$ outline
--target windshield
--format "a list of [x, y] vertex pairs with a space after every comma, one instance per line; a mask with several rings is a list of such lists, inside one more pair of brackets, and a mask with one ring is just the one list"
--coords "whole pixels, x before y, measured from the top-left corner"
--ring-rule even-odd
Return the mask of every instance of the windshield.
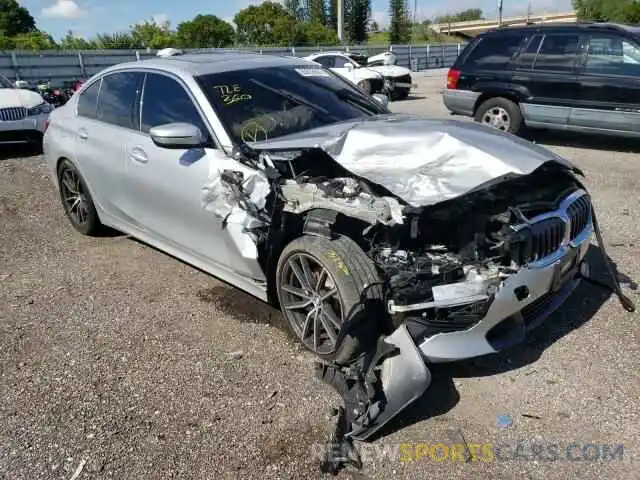
[[14, 85], [5, 77], [1, 75], [0, 76], [0, 88], [14, 88]]
[[198, 81], [232, 138], [237, 142], [250, 142], [266, 140], [336, 123], [386, 113], [386, 108], [370, 97], [326, 69], [311, 64], [307, 66], [268, 67], [210, 74], [197, 77]]

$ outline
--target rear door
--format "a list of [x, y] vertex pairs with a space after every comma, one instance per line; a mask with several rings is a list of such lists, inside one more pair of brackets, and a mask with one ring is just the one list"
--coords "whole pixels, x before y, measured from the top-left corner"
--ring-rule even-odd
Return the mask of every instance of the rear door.
[[613, 32], [594, 32], [583, 38], [586, 48], [580, 63], [579, 88], [578, 104], [572, 112], [570, 124], [579, 127], [610, 130], [640, 134], [640, 43]]
[[517, 62], [517, 74], [514, 80], [525, 87], [529, 96], [521, 102], [521, 108], [526, 122], [530, 125], [542, 124], [567, 125], [569, 120], [571, 109], [577, 105], [579, 84], [576, 72], [577, 62], [580, 51], [580, 35], [576, 33], [562, 33], [549, 32], [536, 34], [529, 42], [525, 50], [520, 56]]

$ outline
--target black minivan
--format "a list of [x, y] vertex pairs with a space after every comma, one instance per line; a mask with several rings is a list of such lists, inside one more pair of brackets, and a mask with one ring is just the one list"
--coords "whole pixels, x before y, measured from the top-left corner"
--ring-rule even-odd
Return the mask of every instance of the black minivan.
[[608, 23], [576, 23], [499, 28], [480, 35], [468, 44], [449, 71], [443, 97], [444, 104], [452, 113], [471, 116], [477, 121], [514, 134], [521, 133], [523, 126], [617, 135], [640, 138], [640, 28]]

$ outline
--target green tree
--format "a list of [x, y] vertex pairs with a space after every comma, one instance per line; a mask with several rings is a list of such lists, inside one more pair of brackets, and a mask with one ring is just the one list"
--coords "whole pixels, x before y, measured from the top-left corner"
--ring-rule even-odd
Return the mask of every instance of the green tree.
[[332, 29], [337, 30], [337, 0], [328, 0], [327, 21], [327, 26]]
[[15, 0], [0, 0], [0, 36], [12, 37], [19, 34], [24, 34], [36, 31], [35, 21], [27, 9], [23, 7]]
[[300, 25], [300, 33], [299, 40], [306, 44], [319, 45], [336, 45], [339, 41], [336, 31], [316, 22], [306, 22]]
[[305, 0], [284, 0], [283, 5], [285, 10], [293, 17], [299, 21], [305, 21], [307, 14]]
[[152, 20], [145, 22], [133, 25], [130, 29], [130, 35], [132, 40], [132, 44], [137, 48], [144, 48], [159, 49], [174, 46], [176, 42], [176, 35], [170, 30], [168, 22], [159, 24]]
[[233, 27], [229, 23], [222, 20], [214, 15], [197, 15], [193, 20], [180, 23], [177, 28], [177, 33], [178, 45], [184, 48], [197, 48], [224, 47], [233, 45], [235, 38], [235, 33]]
[[91, 42], [81, 37], [76, 37], [70, 29], [65, 36], [61, 40], [58, 45], [60, 49], [67, 50], [83, 50], [92, 49], [96, 46]]
[[292, 39], [292, 25], [298, 24], [296, 19], [285, 10], [281, 4], [267, 1], [257, 6], [253, 5], [239, 11], [234, 18], [234, 22], [237, 27], [237, 35], [238, 41], [242, 44], [257, 45], [281, 45]]
[[130, 33], [126, 32], [116, 32], [118, 33], [109, 34], [105, 33], [96, 35], [92, 42], [97, 49], [126, 49], [137, 48]]
[[625, 23], [640, 23], [640, 1], [636, 0], [573, 0], [572, 2], [577, 15], [580, 20], [607, 21]]
[[322, 25], [327, 25], [327, 5], [325, 0], [307, 0], [308, 4], [308, 20], [311, 22]]
[[45, 32], [35, 31], [34, 32], [20, 33], [12, 37], [15, 50], [32, 50], [36, 51], [43, 50], [50, 50], [58, 48], [54, 40], [50, 35]]
[[344, 0], [344, 5], [345, 9], [344, 16], [345, 39], [349, 42], [354, 43], [360, 43], [365, 41], [367, 37], [367, 29], [370, 16], [371, 4], [370, 0]]
[[408, 43], [411, 37], [411, 26], [409, 20], [409, 12], [408, 12], [405, 0], [390, 0], [389, 7], [389, 15], [390, 19], [389, 32], [389, 39], [390, 43]]
[[465, 21], [470, 21], [483, 19], [483, 13], [481, 9], [476, 8], [472, 8], [450, 15], [445, 15], [437, 18], [435, 23], [451, 23]]

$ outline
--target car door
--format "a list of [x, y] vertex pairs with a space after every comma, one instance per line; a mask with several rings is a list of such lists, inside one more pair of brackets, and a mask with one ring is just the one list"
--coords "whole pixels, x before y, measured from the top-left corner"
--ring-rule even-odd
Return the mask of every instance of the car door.
[[608, 32], [594, 32], [584, 37], [586, 49], [580, 63], [579, 74], [578, 104], [572, 112], [570, 124], [579, 127], [627, 132], [640, 134], [640, 43], [616, 33]]
[[576, 71], [576, 65], [580, 50], [580, 35], [576, 33], [548, 32], [534, 36], [516, 62], [517, 75], [516, 80], [525, 87], [529, 94], [529, 98], [522, 102], [521, 107], [525, 121], [529, 124], [534, 126], [537, 124], [567, 126], [571, 111], [577, 104], [579, 86]]
[[343, 56], [334, 54], [327, 54], [315, 58], [314, 61], [330, 69], [337, 74], [353, 83], [357, 83], [357, 81], [354, 64], [347, 58]]
[[[208, 263], [223, 267], [256, 280], [264, 280], [263, 272], [255, 259], [244, 259], [232, 237], [236, 232], [224, 225], [222, 219], [205, 210], [202, 205], [203, 186], [207, 183], [211, 163], [231, 161], [220, 148], [216, 148], [209, 126], [189, 91], [180, 80], [167, 74], [148, 72], [146, 76], [140, 105], [141, 115], [141, 128], [126, 144], [125, 169], [126, 175], [125, 190], [125, 211], [136, 223], [137, 227], [164, 243]], [[152, 127], [175, 122], [183, 122], [195, 125], [208, 137], [211, 148], [185, 149], [167, 149], [156, 146], [148, 133]]]
[[79, 169], [88, 183], [94, 200], [109, 214], [122, 217], [122, 184], [124, 177], [125, 145], [130, 137], [138, 127], [138, 116], [136, 112], [137, 99], [140, 93], [143, 77], [142, 73], [126, 71], [108, 74], [94, 82], [80, 94], [77, 105], [76, 132], [76, 143], [75, 148]]

